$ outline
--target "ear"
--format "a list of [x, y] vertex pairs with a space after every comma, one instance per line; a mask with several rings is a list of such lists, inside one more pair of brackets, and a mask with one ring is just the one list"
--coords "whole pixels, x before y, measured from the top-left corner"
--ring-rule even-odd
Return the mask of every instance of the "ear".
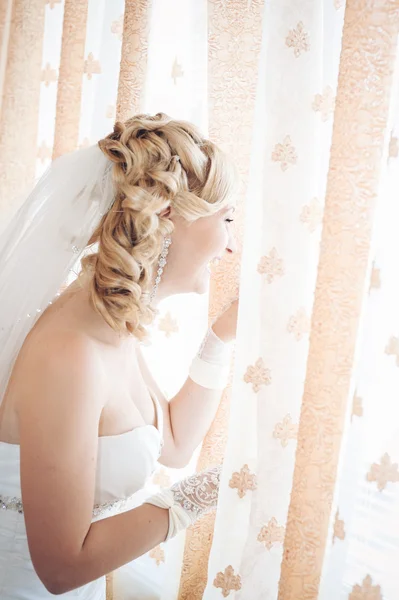
[[174, 210], [170, 204], [169, 206], [161, 211], [158, 216], [161, 217], [166, 218], [170, 218], [174, 216]]

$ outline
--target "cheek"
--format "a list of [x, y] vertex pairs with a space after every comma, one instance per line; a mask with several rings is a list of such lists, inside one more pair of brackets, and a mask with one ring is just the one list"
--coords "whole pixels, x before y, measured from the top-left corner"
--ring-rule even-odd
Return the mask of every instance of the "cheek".
[[208, 263], [217, 253], [214, 247], [213, 240], [208, 238], [201, 238], [195, 245], [192, 252], [195, 261], [198, 266], [201, 266]]
[[227, 246], [229, 237], [226, 222], [218, 217], [210, 217], [193, 223], [190, 227], [184, 227], [175, 231], [175, 244], [171, 246], [170, 259], [171, 263], [175, 259], [180, 270], [185, 270], [189, 268], [191, 272], [197, 267], [201, 268], [207, 265], [211, 260], [217, 256], [222, 256]]
[[204, 259], [210, 259], [222, 254], [228, 243], [228, 233], [224, 221], [222, 224], [218, 224], [199, 233], [199, 234], [196, 240], [196, 244], [198, 249], [198, 253], [204, 257]]

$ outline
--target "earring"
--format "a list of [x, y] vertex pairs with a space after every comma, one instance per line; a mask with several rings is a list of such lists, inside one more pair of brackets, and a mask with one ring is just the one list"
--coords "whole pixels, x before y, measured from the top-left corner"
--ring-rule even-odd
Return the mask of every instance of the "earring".
[[170, 237], [165, 237], [163, 243], [163, 245], [158, 264], [157, 276], [155, 280], [155, 283], [150, 295], [150, 303], [152, 302], [156, 294], [161, 278], [163, 271], [167, 261], [167, 257], [169, 250], [170, 244], [171, 246], [172, 241]]

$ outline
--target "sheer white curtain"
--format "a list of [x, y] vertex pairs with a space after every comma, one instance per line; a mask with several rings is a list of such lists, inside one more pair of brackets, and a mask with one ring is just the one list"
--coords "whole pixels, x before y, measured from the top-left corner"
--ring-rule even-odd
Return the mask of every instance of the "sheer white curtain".
[[306, 374], [310, 325], [317, 268], [339, 62], [344, 10], [337, 11], [331, 2], [298, 2], [278, 0], [266, 3], [253, 138], [251, 172], [246, 204], [245, 225], [240, 290], [240, 305], [229, 437], [209, 568], [208, 583], [204, 596], [207, 600], [219, 598], [224, 585], [236, 591], [234, 598], [277, 598], [285, 526], [290, 498], [295, 457], [297, 431]]
[[204, 599], [227, 597], [244, 599], [395, 599], [399, 591], [396, 561], [399, 554], [399, 440], [397, 395], [399, 391], [397, 200], [399, 191], [398, 144], [398, 3], [352, 1], [344, 2], [270, 1], [266, 3], [246, 216], [240, 291], [241, 297], [228, 442]]
[[[87, 7], [87, 17], [84, 54], [85, 58], [80, 111], [78, 146], [87, 146], [94, 143], [112, 130], [116, 112], [116, 102], [121, 54], [124, 6], [124, 0], [115, 0], [111, 2], [104, 0], [89, 0]], [[42, 83], [40, 91], [38, 142], [36, 174], [39, 177], [51, 161], [53, 148], [57, 106], [58, 76], [61, 54], [64, 16], [64, 1], [54, 1], [46, 3], [42, 61]]]

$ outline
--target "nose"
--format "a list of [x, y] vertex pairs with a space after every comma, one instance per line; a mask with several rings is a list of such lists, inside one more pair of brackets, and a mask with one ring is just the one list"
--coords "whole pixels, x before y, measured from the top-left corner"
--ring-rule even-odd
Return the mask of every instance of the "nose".
[[233, 232], [230, 232], [228, 242], [226, 247], [226, 251], [229, 253], [235, 253], [237, 250], [237, 243], [236, 238]]

